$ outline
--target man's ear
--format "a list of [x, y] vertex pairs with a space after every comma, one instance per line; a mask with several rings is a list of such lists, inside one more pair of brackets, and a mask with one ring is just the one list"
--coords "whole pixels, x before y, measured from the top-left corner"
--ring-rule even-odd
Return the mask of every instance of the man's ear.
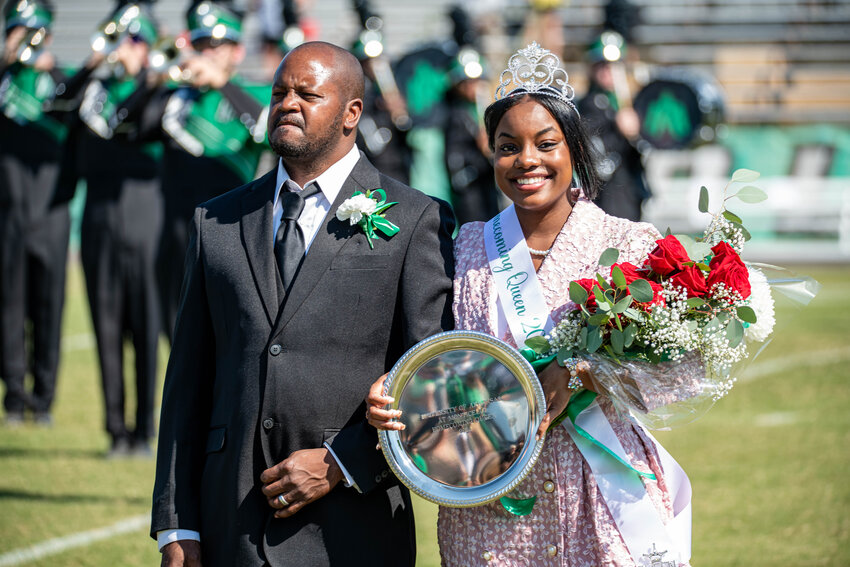
[[356, 98], [347, 102], [344, 115], [343, 125], [346, 130], [355, 130], [362, 114], [363, 106], [362, 99]]

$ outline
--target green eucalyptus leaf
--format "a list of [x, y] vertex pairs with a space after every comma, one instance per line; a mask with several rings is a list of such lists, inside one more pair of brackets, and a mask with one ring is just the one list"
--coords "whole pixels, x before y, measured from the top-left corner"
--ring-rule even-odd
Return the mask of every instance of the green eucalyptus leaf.
[[601, 294], [601, 290], [606, 290], [611, 289], [611, 287], [609, 283], [604, 279], [602, 275], [597, 273], [596, 278], [598, 283], [598, 287], [601, 288], [600, 292]]
[[573, 357], [573, 348], [565, 346], [561, 348], [558, 352], [557, 357], [557, 362], [560, 366], [564, 366], [566, 360]]
[[761, 202], [767, 199], [767, 194], [761, 189], [751, 185], [747, 185], [742, 188], [733, 196], [746, 203], [756, 203]]
[[623, 313], [631, 306], [633, 299], [630, 295], [628, 295], [616, 302], [612, 309], [613, 313]]
[[617, 288], [621, 288], [626, 287], [626, 280], [624, 274], [619, 266], [613, 266], [611, 274], [613, 283]]
[[708, 256], [711, 252], [711, 247], [708, 243], [702, 242], [695, 242], [689, 250], [689, 257], [699, 262]]
[[525, 343], [527, 347], [531, 349], [538, 354], [542, 354], [547, 352], [551, 350], [551, 346], [548, 340], [541, 336], [534, 336], [527, 339]]
[[654, 295], [649, 282], [643, 279], [637, 279], [628, 286], [630, 293], [636, 302], [645, 303], [652, 301]]
[[742, 219], [730, 211], [724, 209], [723, 214], [724, 218], [733, 223], [739, 224], [743, 224]]
[[668, 236], [672, 234], [671, 228], [668, 226], [665, 231], [664, 233], [664, 237]]
[[570, 300], [577, 304], [582, 305], [588, 300], [588, 295], [585, 289], [581, 285], [574, 281], [571, 281], [569, 285], [569, 292]]
[[754, 181], [760, 177], [760, 173], [756, 171], [751, 170], [742, 168], [737, 170], [733, 172], [731, 179], [732, 182], [743, 182], [745, 183]]
[[611, 266], [616, 263], [619, 257], [620, 251], [616, 248], [607, 248], [601, 255], [599, 259], [599, 265], [604, 266]]
[[596, 351], [601, 346], [603, 341], [601, 329], [597, 327], [588, 327], [587, 344], [587, 352], [592, 353]]
[[719, 329], [721, 325], [720, 321], [717, 317], [713, 317], [704, 327], [704, 332], [708, 333], [713, 332]]
[[752, 237], [750, 232], [743, 226], [739, 226], [739, 230], [740, 229], [745, 240], [745, 241], [749, 241]]
[[610, 315], [607, 313], [598, 313], [588, 318], [588, 324], [598, 326], [604, 325], [610, 319]]
[[686, 300], [686, 304], [690, 307], [694, 308], [698, 308], [706, 305], [706, 302], [702, 299], [698, 297], [693, 297]]
[[639, 311], [633, 308], [629, 307], [629, 308], [625, 309], [622, 314], [626, 317], [635, 321], [641, 321], [642, 317]]
[[624, 342], [624, 347], [628, 348], [633, 345], [637, 332], [637, 325], [631, 324], [624, 328], [623, 332]]
[[624, 342], [624, 337], [623, 333], [618, 329], [612, 329], [610, 335], [610, 340], [611, 346], [613, 350], [616, 354], [623, 354]]
[[704, 213], [708, 212], [709, 202], [709, 194], [707, 189], [704, 185], [700, 187], [699, 201], [698, 205], [699, 211]]
[[588, 327], [582, 327], [579, 334], [579, 341], [578, 348], [586, 350], [588, 333]]
[[609, 313], [613, 308], [612, 304], [608, 302], [606, 296], [599, 296], [600, 301], [597, 302], [598, 312]]
[[757, 323], [757, 317], [755, 311], [751, 307], [747, 306], [742, 306], [737, 308], [737, 314], [739, 318], [745, 322], [752, 324]]
[[740, 344], [744, 335], [744, 329], [742, 323], [736, 319], [731, 318], [726, 327], [726, 337], [729, 342], [729, 346], [734, 348]]

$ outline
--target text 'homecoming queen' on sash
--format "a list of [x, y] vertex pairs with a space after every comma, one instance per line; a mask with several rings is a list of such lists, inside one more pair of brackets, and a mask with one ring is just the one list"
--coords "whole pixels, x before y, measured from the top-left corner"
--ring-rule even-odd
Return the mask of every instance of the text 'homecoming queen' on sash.
[[[565, 419], [562, 423], [593, 472], [596, 483], [635, 562], [639, 565], [678, 565], [676, 561], [658, 562], [662, 554], [669, 553], [678, 561], [687, 562], [690, 558], [690, 483], [678, 463], [646, 432], [647, 437], [654, 442], [661, 461], [674, 509], [674, 519], [665, 525], [646, 491], [643, 479], [627, 464], [628, 458], [598, 402], [594, 399], [572, 419]], [[498, 294], [498, 305], [519, 348], [523, 347], [527, 338], [548, 333], [554, 327], [515, 209], [512, 205], [486, 223], [484, 231], [485, 249]]]

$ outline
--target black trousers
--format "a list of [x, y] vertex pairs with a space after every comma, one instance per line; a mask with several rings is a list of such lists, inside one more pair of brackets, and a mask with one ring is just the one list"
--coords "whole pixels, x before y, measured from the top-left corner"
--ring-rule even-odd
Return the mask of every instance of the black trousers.
[[[58, 171], [57, 162], [26, 163], [9, 154], [0, 156], [0, 373], [6, 385], [4, 404], [5, 410], [19, 412], [28, 407], [37, 412], [48, 412], [54, 399], [60, 350], [61, 321], [65, 292], [66, 267], [70, 222], [67, 203], [57, 204], [52, 202]], [[26, 392], [25, 379], [28, 372], [32, 374], [34, 381], [32, 392]]]
[[[155, 272], [155, 262], [162, 221], [162, 204], [157, 180], [112, 180], [118, 185], [107, 192], [101, 186], [96, 193], [109, 196], [88, 201], [84, 212], [81, 236], [81, 255], [98, 351], [105, 405], [106, 429], [113, 439], [133, 437], [141, 441], [152, 439], [154, 432], [154, 399], [156, 379], [158, 335], [161, 327]], [[135, 352], [135, 390], [136, 398], [135, 427], [131, 430], [125, 417], [124, 339], [130, 340]]]

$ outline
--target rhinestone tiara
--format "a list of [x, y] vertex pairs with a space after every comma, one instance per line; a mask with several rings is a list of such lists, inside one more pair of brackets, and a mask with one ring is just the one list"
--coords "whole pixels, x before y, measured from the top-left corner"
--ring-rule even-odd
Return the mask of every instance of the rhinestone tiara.
[[[534, 42], [519, 50], [508, 60], [508, 68], [503, 71], [500, 76], [500, 83], [495, 92], [495, 101], [508, 97], [534, 93], [554, 97], [566, 103], [578, 114], [578, 110], [573, 102], [574, 94], [574, 89], [568, 82], [568, 74], [560, 65], [560, 60], [558, 56]], [[513, 85], [512, 90], [507, 89]]]

